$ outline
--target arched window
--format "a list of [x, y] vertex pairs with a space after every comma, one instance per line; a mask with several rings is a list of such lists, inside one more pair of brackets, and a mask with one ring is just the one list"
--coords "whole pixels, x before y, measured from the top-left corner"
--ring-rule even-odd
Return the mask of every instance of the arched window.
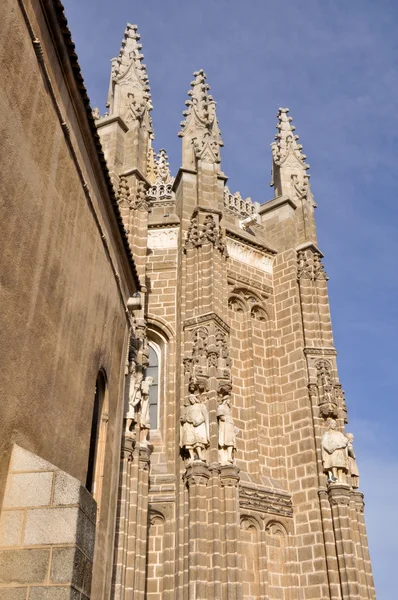
[[153, 377], [153, 383], [150, 388], [149, 406], [150, 414], [150, 425], [151, 429], [158, 429], [158, 422], [159, 418], [158, 414], [159, 410], [159, 354], [153, 343], [149, 342], [149, 363], [144, 375]]
[[100, 371], [97, 376], [94, 401], [92, 419], [88, 464], [86, 482], [86, 487], [92, 494], [97, 503], [97, 514], [99, 514], [101, 496], [104, 471], [105, 448], [107, 432], [108, 416], [108, 402], [106, 386], [106, 381], [104, 373]]

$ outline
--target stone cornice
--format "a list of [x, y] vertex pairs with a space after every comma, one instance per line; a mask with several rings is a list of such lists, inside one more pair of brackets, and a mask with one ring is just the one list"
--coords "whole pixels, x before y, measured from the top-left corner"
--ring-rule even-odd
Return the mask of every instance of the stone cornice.
[[324, 348], [320, 347], [307, 347], [303, 349], [305, 356], [317, 355], [322, 356], [336, 356], [337, 352], [335, 348], [333, 347]]
[[228, 333], [230, 332], [230, 326], [219, 316], [215, 312], [206, 313], [192, 318], [184, 320], [184, 329], [186, 329], [198, 325], [208, 322], [213, 321], [219, 325], [223, 329]]
[[308, 249], [318, 254], [322, 258], [324, 257], [323, 253], [322, 253], [314, 242], [310, 241], [307, 241], [303, 243], [296, 247], [297, 252], [306, 250]]
[[115, 115], [111, 116], [105, 116], [95, 121], [97, 129], [99, 129], [102, 127], [113, 123], [117, 123], [124, 132], [127, 132], [129, 128], [128, 127], [124, 120], [118, 115]]
[[258, 240], [253, 239], [250, 235], [242, 230], [241, 231], [226, 223], [226, 232], [227, 236], [241, 243], [251, 246], [257, 250], [274, 255], [275, 255], [279, 252], [276, 249], [265, 243]]
[[259, 207], [258, 212], [261, 215], [273, 210], [275, 210], [286, 204], [290, 205], [294, 210], [297, 208], [297, 204], [290, 198], [286, 196], [280, 196], [266, 202]]

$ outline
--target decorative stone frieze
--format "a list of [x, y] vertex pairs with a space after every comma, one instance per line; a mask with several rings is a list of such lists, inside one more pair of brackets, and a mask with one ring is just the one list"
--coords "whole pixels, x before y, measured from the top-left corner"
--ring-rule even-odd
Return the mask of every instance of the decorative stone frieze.
[[148, 236], [147, 247], [150, 249], [162, 249], [177, 248], [178, 240], [178, 235], [179, 231], [178, 228], [159, 228], [155, 229], [150, 229], [148, 232]]
[[227, 237], [226, 244], [228, 253], [230, 257], [248, 265], [256, 268], [266, 273], [272, 274], [272, 268], [273, 262], [271, 257], [257, 249]]
[[242, 484], [239, 487], [239, 497], [240, 507], [243, 509], [249, 509], [258, 510], [264, 513], [276, 514], [289, 517], [293, 516], [293, 508], [291, 498], [286, 495], [273, 492], [252, 487], [247, 487]]

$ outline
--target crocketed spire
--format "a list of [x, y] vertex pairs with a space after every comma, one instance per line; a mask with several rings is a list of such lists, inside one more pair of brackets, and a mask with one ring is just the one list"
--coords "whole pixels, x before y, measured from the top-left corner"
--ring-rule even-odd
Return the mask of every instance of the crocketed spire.
[[292, 117], [288, 116], [289, 108], [279, 108], [277, 116], [278, 120], [277, 127], [278, 132], [275, 136], [275, 141], [271, 144], [273, 161], [271, 186], [275, 187], [275, 196], [285, 195], [300, 200], [307, 199], [313, 204], [312, 194], [310, 190], [309, 181], [310, 175], [306, 173], [310, 167], [306, 162], [306, 156], [302, 151], [302, 145], [298, 143], [299, 136], [295, 134], [295, 127], [292, 123]]
[[202, 69], [194, 73], [195, 78], [191, 83], [192, 88], [188, 93], [189, 98], [186, 102], [187, 109], [183, 113], [185, 120], [181, 122], [181, 130], [178, 135], [183, 138], [183, 164], [186, 166], [194, 166], [197, 158], [205, 162], [216, 163], [220, 163], [220, 147], [223, 145], [216, 115], [216, 103], [213, 98], [209, 93], [210, 88], [206, 81], [206, 75]]
[[137, 120], [143, 122], [147, 121], [147, 126], [152, 134], [152, 125], [150, 115], [152, 108], [150, 90], [146, 66], [142, 62], [144, 57], [141, 52], [142, 46], [139, 42], [141, 36], [137, 32], [137, 25], [127, 24], [121, 48], [118, 57], [112, 60], [112, 67], [110, 85], [107, 104], [110, 116], [121, 116], [127, 124]]
[[276, 141], [271, 144], [273, 158], [276, 165], [281, 166], [286, 161], [289, 156], [295, 157], [301, 167], [307, 170], [310, 166], [305, 163], [306, 156], [302, 151], [302, 145], [297, 143], [299, 139], [299, 136], [294, 134], [296, 128], [291, 123], [293, 119], [288, 115], [290, 109], [286, 108], [279, 108], [277, 116], [278, 120], [277, 126], [278, 132], [275, 136]]

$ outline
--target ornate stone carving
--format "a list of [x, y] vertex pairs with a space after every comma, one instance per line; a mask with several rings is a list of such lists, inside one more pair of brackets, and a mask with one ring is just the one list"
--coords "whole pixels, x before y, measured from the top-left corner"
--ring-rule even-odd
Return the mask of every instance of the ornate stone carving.
[[332, 368], [330, 362], [321, 358], [315, 363], [317, 375], [317, 383], [319, 398], [319, 409], [321, 416], [325, 418], [332, 417], [337, 417], [337, 403], [335, 397], [335, 391], [333, 383]]
[[151, 158], [150, 165], [151, 171], [154, 171], [151, 182], [152, 184], [148, 191], [147, 196], [148, 201], [152, 204], [168, 204], [172, 203], [172, 188], [174, 180], [170, 173], [169, 166], [168, 157], [165, 150], [161, 149], [155, 159], [155, 163], [153, 166]]
[[199, 460], [205, 462], [206, 458], [204, 452], [209, 447], [209, 416], [206, 406], [201, 402], [201, 398], [191, 393], [188, 397], [188, 401], [182, 412], [180, 419], [180, 446], [184, 453], [188, 453], [190, 463], [195, 460]]
[[243, 199], [239, 192], [232, 194], [227, 185], [224, 188], [224, 205], [227, 210], [241, 218], [243, 218], [254, 215], [257, 211], [256, 206], [253, 202], [250, 197]]
[[118, 114], [129, 124], [138, 120], [148, 131], [152, 136], [152, 125], [150, 114], [152, 107], [148, 78], [146, 67], [142, 62], [143, 56], [140, 51], [143, 47], [139, 42], [140, 36], [137, 32], [137, 26], [128, 24], [125, 31], [121, 49], [117, 58], [113, 59], [111, 77], [110, 88], [107, 103], [110, 115]]
[[140, 211], [148, 211], [149, 206], [147, 200], [147, 189], [148, 185], [143, 180], [139, 180], [137, 184], [136, 199], [130, 202], [130, 208]]
[[265, 513], [276, 514], [291, 517], [293, 514], [293, 509], [291, 500], [288, 496], [265, 490], [248, 487], [241, 484], [239, 490], [240, 508], [258, 510]]
[[120, 208], [129, 208], [130, 204], [130, 188], [128, 184], [128, 180], [127, 177], [122, 175], [120, 178], [119, 187], [117, 195], [117, 201]]
[[219, 461], [221, 465], [234, 464], [234, 457], [233, 455], [236, 448], [236, 434], [238, 430], [235, 426], [232, 416], [231, 403], [231, 398], [229, 393], [222, 398], [222, 401], [217, 410], [217, 415], [219, 430], [218, 442], [219, 450]]
[[346, 437], [348, 438], [347, 450], [348, 460], [349, 472], [351, 479], [351, 486], [355, 489], [359, 488], [359, 472], [356, 460], [356, 458], [353, 446], [354, 436], [352, 433], [347, 433]]
[[209, 93], [209, 86], [206, 81], [206, 76], [203, 69], [194, 73], [195, 78], [191, 83], [192, 89], [188, 92], [189, 100], [186, 101], [187, 110], [183, 112], [185, 119], [181, 124], [181, 129], [179, 136], [186, 139], [189, 145], [191, 142], [193, 153], [193, 158], [199, 159], [209, 163], [220, 163], [220, 148], [223, 144], [216, 116], [216, 104], [213, 98]]
[[327, 280], [328, 278], [323, 265], [319, 252], [312, 249], [306, 249], [304, 250], [299, 250], [297, 254], [297, 274], [298, 280], [307, 279], [312, 281], [323, 280]]
[[188, 230], [184, 248], [186, 250], [190, 248], [195, 248], [200, 246], [199, 235], [199, 229], [196, 217], [192, 217]]
[[328, 484], [339, 483], [346, 483], [348, 468], [348, 463], [347, 446], [349, 442], [346, 436], [341, 432], [336, 430], [337, 425], [335, 419], [329, 419], [327, 423], [327, 431], [323, 434], [321, 442], [322, 458], [324, 471], [328, 476]]
[[212, 214], [205, 215], [202, 223], [200, 220], [201, 216], [196, 215], [192, 217], [188, 230], [184, 248], [185, 251], [190, 248], [197, 248], [209, 243], [219, 250], [221, 254], [226, 257], [228, 256], [225, 238], [225, 232], [219, 225]]

